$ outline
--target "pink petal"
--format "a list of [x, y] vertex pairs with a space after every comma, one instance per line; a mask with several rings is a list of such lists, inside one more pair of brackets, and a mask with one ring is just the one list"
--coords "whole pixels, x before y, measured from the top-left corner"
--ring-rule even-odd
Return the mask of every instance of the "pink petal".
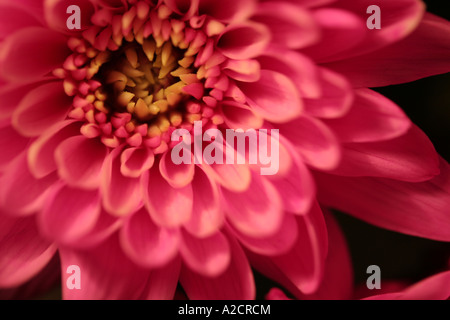
[[192, 271], [186, 267], [182, 267], [180, 278], [180, 282], [189, 299], [194, 300], [204, 299], [219, 300], [250, 300], [255, 298], [255, 285], [253, 275], [250, 266], [242, 249], [234, 238], [226, 234], [230, 246], [231, 256], [231, 260], [227, 269], [219, 276], [213, 278], [204, 276]]
[[355, 91], [356, 95], [353, 106], [347, 114], [343, 117], [325, 121], [325, 123], [333, 129], [341, 141], [346, 142], [368, 142], [392, 139], [400, 136], [406, 133], [411, 126], [411, 122], [400, 108], [394, 103], [380, 94], [368, 89], [360, 89]]
[[188, 185], [192, 182], [194, 176], [195, 168], [193, 161], [189, 164], [182, 164], [176, 165], [172, 160], [169, 151], [162, 156], [159, 164], [159, 168], [161, 176], [167, 181], [171, 187], [176, 188], [182, 188]]
[[254, 58], [261, 54], [265, 49], [269, 43], [270, 39], [270, 31], [262, 24], [251, 22], [246, 22], [244, 23], [231, 25], [227, 28], [224, 31], [220, 36], [217, 45], [217, 47], [223, 55], [231, 59], [241, 60]]
[[288, 123], [280, 125], [280, 133], [285, 137], [289, 139], [307, 164], [315, 168], [323, 170], [330, 170], [336, 167], [339, 163], [341, 155], [340, 152], [340, 146], [333, 132], [324, 124], [320, 120], [310, 117], [300, 117]]
[[61, 66], [65, 59], [70, 53], [66, 43], [66, 38], [59, 33], [46, 29], [38, 27], [30, 27], [18, 31], [9, 36], [2, 44], [0, 52], [0, 73], [3, 78], [13, 82], [19, 82], [30, 81], [30, 79], [38, 79], [50, 72], [59, 66]]
[[251, 83], [240, 83], [239, 87], [247, 98], [247, 102], [255, 113], [266, 119], [276, 123], [289, 121], [297, 117], [302, 113], [303, 105], [300, 96], [296, 87], [290, 79], [284, 75], [275, 71], [261, 70], [261, 80]]
[[75, 242], [89, 232], [95, 225], [100, 213], [100, 199], [98, 191], [86, 191], [65, 186], [56, 186], [50, 191], [46, 204], [43, 209], [38, 215], [38, 221], [41, 232], [51, 239], [59, 243], [68, 244]]
[[254, 11], [257, 4], [255, 0], [232, 0], [225, 2], [218, 2], [214, 0], [200, 0], [199, 7], [199, 15], [205, 14], [210, 16], [220, 21], [225, 22], [239, 22], [244, 20], [250, 16]]
[[257, 173], [253, 173], [251, 182], [248, 192], [238, 193], [222, 189], [222, 193], [225, 203], [225, 209], [229, 222], [238, 230], [242, 233], [251, 237], [261, 238], [273, 235], [278, 231], [281, 226], [283, 219], [283, 209], [281, 199], [277, 191], [274, 187], [268, 180]]
[[283, 215], [283, 221], [281, 226], [277, 232], [274, 235], [262, 238], [256, 238], [248, 236], [238, 231], [234, 231], [233, 233], [236, 237], [245, 247], [254, 252], [266, 256], [275, 256], [284, 254], [291, 250], [297, 240], [298, 232], [297, 224], [293, 215], [287, 213]]
[[232, 129], [240, 129], [245, 130], [254, 129], [258, 129], [262, 127], [264, 120], [258, 116], [247, 106], [234, 101], [225, 101], [221, 103], [222, 115], [224, 119], [225, 124]]
[[298, 232], [298, 236], [297, 241], [294, 246], [289, 252], [282, 255], [271, 257], [267, 257], [248, 253], [251, 264], [261, 273], [283, 285], [286, 289], [290, 290], [293, 294], [300, 295], [301, 293], [308, 294], [315, 292], [318, 288], [321, 282], [323, 275], [328, 242], [326, 228], [322, 213], [317, 203], [312, 209], [308, 216], [297, 216]]
[[67, 96], [64, 91], [62, 82], [52, 82], [38, 87], [27, 93], [21, 101], [13, 115], [12, 121], [15, 128], [24, 136], [31, 137], [37, 136], [43, 133], [47, 128], [64, 119], [69, 111], [72, 102], [70, 97]]
[[[382, 11], [381, 28], [375, 32], [367, 32], [364, 41], [355, 48], [349, 49], [346, 56], [355, 56], [367, 52], [377, 50], [382, 47], [399, 41], [409, 35], [419, 24], [425, 11], [425, 6], [423, 2], [418, 0], [398, 0], [394, 2], [389, 0], [380, 0], [377, 4]], [[350, 11], [357, 15], [364, 21], [368, 20], [367, 8], [375, 3], [370, 0], [364, 0], [356, 2], [349, 0], [341, 0], [336, 5]], [[383, 14], [383, 12], [389, 12], [389, 15]]]
[[89, 139], [83, 136], [79, 135], [67, 139], [62, 142], [55, 151], [55, 160], [57, 164], [59, 176], [63, 180], [70, 186], [85, 189], [96, 189], [100, 186], [101, 180], [101, 169], [108, 152], [107, 148], [97, 139]]
[[210, 177], [216, 182], [225, 188], [232, 191], [238, 192], [242, 192], [248, 189], [251, 181], [251, 173], [247, 164], [217, 164], [215, 163], [210, 165], [204, 164], [201, 167], [209, 177]]
[[0, 205], [3, 210], [9, 213], [17, 215], [25, 215], [33, 213], [41, 208], [44, 203], [46, 191], [56, 182], [57, 178], [56, 174], [52, 174], [40, 179], [35, 179], [31, 174], [28, 169], [25, 153], [22, 155], [14, 160], [6, 169], [4, 174], [0, 178], [0, 184], [3, 188], [0, 188]]
[[301, 300], [305, 299], [314, 300], [348, 300], [352, 298], [353, 294], [353, 272], [352, 261], [345, 237], [336, 220], [330, 213], [325, 214], [325, 215], [329, 240], [328, 243], [328, 251], [323, 279], [319, 288], [313, 295], [304, 295], [298, 296]]
[[3, 23], [0, 23], [0, 40], [5, 38], [14, 32], [21, 29], [33, 26], [40, 26], [40, 21], [36, 17], [19, 6], [15, 4], [9, 3], [0, 3], [0, 21]]
[[48, 241], [41, 238], [37, 229], [34, 217], [18, 218], [8, 218], [4, 213], [0, 213], [0, 251], [2, 254], [0, 257], [0, 287], [5, 288], [9, 288], [14, 287], [26, 282], [40, 272], [49, 262], [56, 252], [56, 247]]
[[0, 159], [0, 170], [4, 169], [4, 168], [24, 150], [25, 150], [29, 142], [29, 139], [21, 136], [12, 127], [8, 125], [4, 126], [0, 125], [0, 149], [2, 153]]
[[446, 271], [427, 278], [421, 281], [416, 284], [409, 287], [402, 292], [378, 295], [372, 296], [365, 299], [366, 300], [447, 300], [450, 296], [450, 271]]
[[144, 175], [142, 178], [142, 188], [145, 204], [153, 220], [160, 226], [170, 228], [178, 227], [186, 223], [190, 218], [192, 214], [193, 202], [193, 192], [192, 187], [190, 184], [182, 188], [173, 188], [167, 183], [161, 175], [157, 166], [154, 166], [151, 170], [149, 175]]
[[[321, 35], [321, 41], [315, 45], [303, 49], [302, 52], [318, 62], [331, 61], [338, 59], [343, 56], [346, 57], [349, 51], [361, 44], [369, 32], [365, 24], [366, 20], [346, 10], [335, 8], [323, 8], [317, 10], [313, 13], [313, 17], [320, 27]], [[364, 10], [364, 14], [367, 8], [367, 6]]]
[[406, 134], [398, 138], [386, 141], [369, 143], [349, 143], [343, 145], [343, 155], [341, 164], [337, 169], [333, 171], [334, 174], [357, 177], [364, 176], [382, 177], [411, 182], [419, 182], [428, 180], [439, 174], [439, 157], [427, 136], [418, 128], [418, 127], [413, 126]]
[[186, 265], [193, 271], [206, 277], [216, 277], [222, 274], [227, 269], [230, 264], [231, 255], [230, 250], [230, 246], [226, 237], [220, 232], [220, 231], [206, 238], [201, 239], [188, 234], [184, 231], [182, 240], [180, 244], [180, 252]]
[[158, 268], [163, 266], [173, 259], [178, 252], [179, 243], [180, 237], [177, 231], [159, 227], [154, 224], [146, 209], [141, 209], [126, 220], [120, 232], [120, 239], [122, 248], [131, 260], [138, 265], [147, 268]]
[[19, 104], [23, 97], [24, 92], [28, 92], [40, 85], [49, 81], [48, 78], [47, 80], [36, 82], [38, 81], [33, 81], [30, 83], [12, 83], [2, 84], [0, 88], [0, 120], [5, 119], [9, 119]]
[[192, 183], [193, 193], [193, 204], [192, 217], [184, 226], [189, 233], [201, 238], [210, 236], [217, 232], [222, 225], [224, 220], [224, 214], [221, 209], [221, 205], [218, 188], [215, 182], [209, 177], [204, 172], [200, 167], [197, 167], [195, 172], [194, 179]]
[[36, 140], [32, 143], [28, 151], [28, 162], [29, 168], [34, 177], [37, 179], [43, 178], [57, 169], [54, 154], [55, 150], [59, 144], [68, 138], [74, 136], [79, 135], [80, 129], [80, 124], [73, 121], [61, 121], [48, 129]]
[[89, 249], [97, 246], [106, 240], [122, 227], [123, 223], [123, 219], [118, 218], [113, 216], [102, 209], [97, 219], [95, 224], [87, 234], [83, 235], [83, 237], [77, 240], [77, 242], [69, 244], [72, 249]]
[[122, 175], [120, 171], [120, 148], [117, 148], [107, 156], [102, 169], [101, 178], [101, 184], [100, 189], [102, 194], [103, 206], [109, 213], [118, 216], [126, 216], [131, 214], [141, 207], [142, 203], [142, 199], [140, 191], [140, 182], [138, 178], [129, 178]]
[[180, 260], [182, 259], [176, 259], [161, 268], [157, 269], [152, 269], [150, 273], [149, 279], [147, 281], [147, 285], [143, 293], [140, 298], [146, 300], [172, 300], [174, 299], [178, 283], [178, 279], [180, 272], [181, 265]]
[[147, 171], [153, 166], [154, 162], [154, 155], [152, 151], [148, 148], [128, 148], [123, 151], [121, 155], [121, 172], [125, 177], [136, 178], [140, 177], [143, 173]]
[[254, 82], [260, 80], [260, 65], [257, 61], [252, 59], [246, 60], [227, 60], [222, 66], [224, 73], [230, 77], [238, 81], [250, 82]]
[[172, 10], [178, 14], [185, 16], [185, 20], [190, 18], [197, 12], [199, 3], [201, 1], [197, 0], [164, 0], [165, 4]]
[[448, 164], [442, 159], [441, 164], [441, 174], [428, 181], [419, 183], [410, 183], [378, 178], [351, 178], [320, 174], [316, 174], [316, 180], [320, 189], [319, 200], [324, 204], [355, 216], [360, 219], [380, 227], [399, 232], [440, 241], [450, 241], [450, 222], [448, 211], [450, 204], [450, 169]]
[[280, 1], [270, 1], [261, 3], [258, 7], [258, 10], [252, 18], [252, 20], [262, 23], [268, 26], [272, 35], [272, 39], [271, 43], [278, 46], [286, 47], [292, 49], [299, 49], [311, 45], [319, 40], [319, 29], [312, 15], [306, 10], [299, 6]]
[[277, 190], [281, 197], [283, 202], [284, 208], [287, 211], [298, 214], [304, 214], [309, 211], [315, 197], [316, 189], [314, 181], [308, 169], [301, 160], [295, 159], [290, 169], [286, 175], [281, 177], [282, 176], [276, 175], [271, 177], [271, 181]]
[[[117, 237], [113, 237], [99, 246], [88, 250], [76, 250], [65, 248], [60, 249], [62, 279], [63, 299], [72, 300], [114, 300], [137, 299], [143, 294], [151, 272], [150, 270], [140, 268], [129, 260], [124, 254], [118, 242]], [[67, 268], [72, 265], [76, 265], [80, 267], [80, 271], [81, 289], [71, 290], [65, 285], [71, 274], [66, 273]]]
[[305, 109], [306, 113], [312, 116], [322, 118], [337, 118], [342, 116], [348, 112], [351, 107], [354, 100], [354, 94], [351, 85], [346, 78], [325, 68], [319, 68], [318, 76], [320, 80], [322, 89], [320, 96], [304, 99]]
[[306, 56], [297, 52], [276, 47], [277, 48], [272, 47], [257, 58], [261, 65], [261, 69], [272, 70], [286, 75], [296, 86], [302, 97], [307, 98], [317, 98], [321, 95], [321, 91], [319, 79], [319, 70], [312, 60]]
[[445, 73], [450, 71], [450, 63], [448, 58], [450, 50], [450, 36], [450, 24], [445, 20], [427, 13], [424, 19], [415, 32], [405, 39], [394, 44], [371, 53], [354, 58], [328, 64], [327, 67], [331, 68], [345, 75], [356, 87], [376, 87], [408, 82], [438, 74]]

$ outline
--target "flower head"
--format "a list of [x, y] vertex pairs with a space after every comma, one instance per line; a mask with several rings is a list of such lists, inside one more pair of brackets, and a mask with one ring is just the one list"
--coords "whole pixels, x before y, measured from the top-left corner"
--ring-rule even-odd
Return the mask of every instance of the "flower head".
[[[3, 12], [9, 13], [2, 22], [0, 50], [0, 124], [2, 153], [0, 164], [1, 252], [5, 254], [0, 264], [0, 287], [13, 287], [36, 275], [58, 251], [63, 271], [70, 265], [80, 265], [84, 280], [81, 290], [63, 290], [64, 298], [172, 298], [179, 280], [189, 298], [255, 298], [255, 289], [251, 267], [306, 294], [316, 292], [322, 280], [327, 249], [327, 232], [320, 205], [338, 208], [373, 223], [402, 232], [446, 241], [450, 240], [448, 209], [448, 164], [437, 155], [430, 141], [393, 102], [365, 87], [404, 82], [450, 70], [447, 21], [425, 14], [422, 2], [414, 0], [381, 1], [390, 18], [378, 33], [365, 28], [366, 1], [348, 1], [164, 0], [79, 1], [83, 18], [81, 30], [67, 30], [65, 9], [73, 3], [63, 0], [36, 1], [32, 6], [25, 0], [14, 3], [0, 2]], [[261, 144], [254, 150], [247, 145], [243, 161], [234, 163], [199, 161], [196, 151], [205, 152], [208, 146], [195, 147], [187, 162], [174, 163], [172, 153], [183, 141], [172, 138], [179, 129], [195, 136], [196, 123], [216, 134], [230, 129], [279, 130], [279, 135], [269, 134], [268, 141], [277, 140], [279, 168], [272, 177], [259, 174], [267, 162], [250, 163], [252, 152], [261, 154]], [[223, 143], [208, 137], [215, 150], [230, 149], [229, 141]], [[427, 52], [419, 48], [421, 39], [428, 41]], [[389, 72], [380, 71], [388, 65]]]

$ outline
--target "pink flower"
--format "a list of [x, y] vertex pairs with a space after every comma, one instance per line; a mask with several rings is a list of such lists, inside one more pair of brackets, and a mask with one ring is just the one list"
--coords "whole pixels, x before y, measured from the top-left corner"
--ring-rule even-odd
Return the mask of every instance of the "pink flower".
[[[277, 1], [149, 0], [80, 0], [83, 30], [68, 31], [66, 10], [72, 1], [58, 0], [20, 2], [0, 1], [0, 132], [0, 220], [0, 287], [9, 288], [22, 284], [40, 272], [58, 251], [63, 278], [63, 297], [69, 299], [171, 299], [179, 281], [190, 299], [254, 299], [255, 287], [251, 266], [301, 295], [317, 293], [324, 277], [328, 244], [327, 230], [320, 205], [336, 208], [384, 228], [441, 241], [450, 241], [449, 165], [437, 155], [430, 141], [393, 102], [366, 88], [399, 83], [450, 71], [450, 23], [424, 12], [424, 4], [416, 0], [378, 1], [386, 14], [381, 31], [366, 29], [368, 1], [296, 0]], [[191, 131], [196, 120], [208, 129], [280, 129], [280, 170], [273, 176], [260, 176], [261, 164], [173, 164], [170, 151], [178, 144], [170, 139], [176, 128]], [[82, 275], [81, 289], [70, 290], [65, 284], [67, 266], [79, 265]]]

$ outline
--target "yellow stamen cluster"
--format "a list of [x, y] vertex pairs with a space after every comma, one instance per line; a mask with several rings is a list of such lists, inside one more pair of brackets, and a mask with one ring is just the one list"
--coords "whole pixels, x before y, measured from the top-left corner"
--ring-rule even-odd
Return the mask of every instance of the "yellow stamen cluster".
[[111, 108], [121, 111], [130, 113], [138, 123], [149, 123], [148, 135], [152, 137], [168, 131], [171, 126], [178, 126], [183, 122], [182, 114], [176, 109], [185, 96], [182, 90], [186, 83], [180, 79], [187, 75], [195, 75], [193, 68], [194, 57], [185, 55], [182, 50], [173, 46], [172, 42], [166, 42], [159, 46], [151, 37], [141, 45], [136, 43], [130, 43], [126, 45], [119, 51], [113, 54], [121, 56], [111, 59], [111, 63], [105, 63], [104, 81], [109, 87], [107, 91], [99, 92], [96, 108], [102, 111], [107, 103], [106, 109]]

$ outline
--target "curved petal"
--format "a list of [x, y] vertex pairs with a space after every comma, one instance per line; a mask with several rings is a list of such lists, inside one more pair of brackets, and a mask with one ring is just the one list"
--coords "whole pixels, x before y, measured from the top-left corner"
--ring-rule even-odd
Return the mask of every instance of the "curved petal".
[[26, 215], [31, 214], [43, 207], [45, 200], [46, 192], [57, 180], [56, 174], [51, 174], [41, 179], [35, 179], [31, 174], [28, 169], [25, 153], [20, 156], [17, 158], [6, 168], [5, 172], [0, 178], [0, 205], [3, 211], [16, 215]]
[[223, 101], [221, 104], [221, 109], [225, 124], [232, 129], [240, 129], [244, 130], [255, 129], [255, 130], [261, 128], [264, 122], [263, 118], [258, 116], [247, 106], [234, 101]]
[[228, 27], [224, 31], [220, 36], [217, 43], [217, 47], [225, 57], [232, 59], [241, 60], [254, 58], [261, 54], [265, 49], [269, 43], [270, 39], [270, 31], [262, 24], [251, 22], [247, 22], [245, 23], [235, 24]]
[[261, 69], [276, 71], [285, 75], [292, 81], [303, 98], [318, 98], [322, 93], [320, 86], [319, 69], [311, 59], [304, 55], [298, 52], [277, 47], [272, 47], [263, 53], [257, 58], [261, 66]]
[[20, 135], [9, 125], [2, 127], [0, 124], [0, 148], [1, 152], [0, 161], [0, 170], [4, 169], [7, 165], [17, 157], [20, 153], [24, 151], [29, 143], [30, 139], [24, 137]]
[[[382, 16], [381, 29], [377, 30], [370, 30], [375, 32], [367, 32], [364, 41], [360, 43], [357, 47], [354, 47], [346, 52], [347, 57], [360, 55], [366, 52], [375, 51], [382, 47], [399, 41], [407, 36], [416, 29], [420, 22], [425, 11], [425, 4], [419, 0], [396, 0], [395, 2], [388, 0], [379, 0], [376, 4], [370, 0], [361, 0], [356, 2], [351, 0], [340, 0], [335, 5], [352, 12], [358, 16], [364, 21], [368, 20], [367, 8], [375, 4], [382, 10]], [[389, 14], [383, 14], [383, 12], [389, 12]], [[364, 26], [365, 30], [368, 27]]]
[[41, 232], [49, 238], [58, 243], [63, 244], [70, 244], [76, 241], [92, 230], [95, 225], [100, 213], [100, 199], [98, 191], [86, 191], [65, 186], [57, 185], [50, 191], [45, 205], [42, 211], [38, 213], [38, 224]]
[[439, 156], [427, 136], [418, 128], [418, 127], [413, 126], [406, 134], [398, 138], [386, 141], [369, 143], [348, 143], [343, 145], [342, 161], [340, 166], [335, 170], [331, 172], [334, 174], [357, 177], [360, 176], [369, 176], [394, 179], [411, 182], [419, 182], [428, 180], [439, 174]]
[[117, 148], [107, 156], [102, 169], [100, 191], [101, 189], [103, 203], [103, 207], [110, 213], [117, 216], [126, 216], [135, 212], [142, 206], [142, 197], [140, 191], [140, 180], [137, 178], [129, 178], [122, 175], [120, 171], [120, 148]]
[[182, 233], [182, 239], [180, 245], [180, 252], [186, 265], [195, 272], [207, 277], [216, 277], [223, 273], [229, 266], [231, 257], [230, 246], [226, 237], [220, 232], [220, 231], [206, 238], [201, 239], [193, 236], [185, 232]]
[[239, 87], [247, 98], [247, 102], [255, 113], [268, 120], [276, 123], [289, 121], [297, 117], [302, 113], [303, 105], [300, 95], [296, 87], [290, 79], [284, 75], [275, 71], [265, 70], [261, 70], [261, 77], [259, 81], [251, 83], [240, 83]]
[[350, 252], [344, 234], [335, 218], [329, 212], [324, 212], [328, 235], [328, 253], [326, 259], [325, 266], [324, 277], [318, 289], [314, 294], [308, 295], [302, 295], [297, 298], [302, 300], [306, 299], [311, 300], [348, 300], [352, 298], [354, 285], [353, 280], [353, 267]]
[[159, 168], [161, 176], [174, 188], [182, 188], [188, 185], [192, 182], [194, 176], [195, 168], [195, 164], [191, 160], [190, 164], [186, 164], [182, 163], [177, 165], [172, 161], [169, 151], [162, 156], [159, 164]]
[[320, 32], [315, 20], [308, 10], [304, 9], [300, 6], [294, 5], [287, 2], [279, 1], [264, 2], [258, 5], [258, 9], [252, 17], [252, 20], [262, 23], [268, 26], [272, 35], [272, 39], [271, 44], [278, 46], [286, 47], [290, 49], [297, 49], [306, 47], [316, 42], [320, 39]]
[[275, 256], [284, 254], [291, 250], [297, 239], [298, 233], [298, 229], [297, 224], [293, 215], [286, 213], [283, 216], [283, 221], [280, 228], [274, 235], [262, 238], [256, 238], [248, 236], [232, 228], [233, 233], [240, 242], [248, 249], [258, 254], [266, 256]]
[[14, 3], [5, 3], [0, 3], [0, 21], [3, 21], [0, 24], [0, 40], [2, 40], [14, 32], [21, 29], [33, 26], [40, 26], [41, 24], [39, 20], [33, 15], [22, 7]]
[[89, 139], [81, 135], [65, 139], [56, 149], [54, 155], [60, 178], [66, 182], [70, 186], [85, 189], [96, 189], [100, 186], [101, 180], [101, 170], [108, 152], [107, 148], [98, 139]]
[[56, 252], [56, 246], [52, 245], [50, 241], [42, 239], [40, 236], [35, 223], [35, 217], [15, 218], [7, 218], [4, 213], [0, 213], [0, 252], [2, 253], [0, 257], [0, 288], [7, 288], [15, 287], [24, 283], [40, 272], [49, 262]]
[[340, 146], [334, 133], [324, 124], [320, 120], [310, 117], [304, 116], [287, 123], [280, 125], [280, 133], [289, 140], [300, 154], [305, 162], [312, 167], [322, 170], [330, 170], [336, 168], [341, 158], [341, 153]]
[[151, 270], [149, 278], [147, 282], [147, 286], [144, 291], [140, 298], [146, 300], [171, 300], [175, 299], [176, 290], [177, 288], [181, 265], [180, 259], [178, 258], [170, 262], [161, 268]]
[[28, 165], [30, 171], [36, 179], [43, 178], [57, 169], [54, 154], [55, 150], [59, 144], [71, 136], [79, 135], [80, 129], [80, 124], [73, 121], [62, 121], [49, 128], [32, 143], [28, 150]]
[[352, 82], [355, 87], [378, 87], [414, 81], [426, 77], [432, 76], [438, 74], [450, 72], [450, 62], [448, 58], [450, 51], [450, 23], [442, 18], [427, 13], [424, 19], [415, 32], [405, 39], [374, 52], [353, 58], [326, 64], [326, 66], [343, 74]]
[[287, 211], [297, 214], [306, 214], [310, 209], [315, 198], [316, 188], [314, 181], [310, 172], [308, 169], [298, 157], [294, 157], [293, 165], [285, 176], [280, 177], [277, 175], [271, 177], [271, 182], [278, 191], [282, 199], [284, 208]]
[[178, 227], [186, 223], [190, 218], [192, 214], [193, 202], [193, 192], [192, 187], [190, 184], [182, 188], [174, 188], [168, 184], [160, 174], [158, 166], [153, 166], [149, 175], [144, 175], [142, 178], [142, 190], [145, 204], [153, 220], [160, 226], [170, 228]]
[[188, 222], [184, 226], [187, 231], [193, 235], [201, 238], [210, 236], [217, 232], [223, 224], [224, 218], [224, 214], [221, 205], [218, 188], [214, 181], [204, 173], [204, 172], [201, 168], [197, 167], [192, 184], [193, 192], [193, 206], [192, 215]]
[[58, 122], [63, 121], [70, 109], [73, 100], [65, 94], [63, 87], [63, 83], [58, 81], [42, 85], [32, 90], [26, 94], [17, 107], [12, 118], [12, 122], [17, 131], [24, 136], [31, 137], [37, 136], [43, 133], [48, 128]]
[[365, 19], [361, 18], [349, 11], [336, 8], [319, 8], [313, 12], [313, 17], [320, 28], [320, 42], [306, 48], [303, 48], [302, 52], [318, 62], [332, 61], [340, 57], [348, 55], [348, 52], [361, 44], [367, 35], [368, 31], [365, 23]]
[[143, 173], [147, 171], [153, 166], [154, 162], [154, 155], [152, 151], [148, 148], [128, 148], [123, 151], [121, 155], [121, 172], [125, 177], [136, 178], [140, 177]]
[[275, 234], [281, 226], [283, 219], [283, 208], [280, 196], [269, 180], [253, 172], [251, 183], [247, 192], [241, 193], [237, 193], [222, 189], [222, 194], [228, 221], [238, 230], [244, 234], [251, 237], [262, 238]]
[[297, 216], [298, 234], [297, 241], [289, 252], [278, 256], [270, 257], [266, 257], [249, 252], [248, 254], [251, 264], [260, 272], [281, 284], [295, 295], [300, 296], [301, 293], [308, 294], [314, 293], [318, 289], [323, 277], [328, 243], [327, 232], [321, 209], [316, 203], [310, 212], [307, 216]]
[[227, 269], [220, 275], [216, 277], [206, 277], [192, 271], [188, 268], [183, 266], [180, 275], [180, 282], [189, 299], [194, 300], [204, 299], [219, 300], [250, 300], [255, 298], [255, 285], [253, 275], [250, 266], [242, 249], [234, 238], [226, 234], [230, 246], [231, 256], [231, 260]]
[[351, 109], [345, 116], [339, 118], [323, 120], [336, 134], [342, 142], [369, 142], [393, 139], [406, 133], [411, 128], [411, 122], [404, 112], [395, 103], [374, 91], [367, 89], [359, 89], [355, 91], [355, 100]]
[[0, 53], [0, 75], [4, 78], [12, 82], [28, 82], [32, 79], [39, 79], [61, 65], [70, 53], [66, 43], [67, 39], [59, 33], [44, 28], [36, 27], [31, 27], [22, 29], [12, 34], [3, 41]]
[[372, 296], [363, 300], [448, 300], [450, 296], [450, 271], [446, 271], [427, 278], [407, 288], [401, 292], [384, 294]]
[[120, 240], [122, 248], [131, 260], [138, 265], [147, 268], [158, 268], [163, 266], [175, 257], [178, 252], [180, 237], [178, 231], [159, 227], [155, 225], [146, 209], [144, 208], [127, 218], [120, 232]]
[[318, 75], [321, 88], [321, 94], [317, 97], [310, 98], [306, 97], [304, 100], [305, 108], [305, 112], [310, 115], [316, 117], [328, 119], [329, 118], [338, 118], [346, 114], [351, 107], [354, 100], [354, 92], [348, 80], [339, 74], [325, 68], [319, 68]]
[[[123, 253], [116, 235], [97, 247], [87, 250], [75, 250], [65, 247], [59, 249], [61, 259], [61, 263], [63, 299], [70, 300], [126, 300], [138, 299], [143, 293], [150, 275], [151, 271], [147, 269], [140, 268], [129, 260]], [[80, 266], [80, 289], [70, 290], [66, 284], [70, 279], [71, 273], [67, 273], [67, 268], [72, 265]]]
[[389, 230], [441, 241], [450, 241], [450, 218], [448, 211], [450, 204], [450, 167], [446, 161], [441, 159], [441, 174], [426, 182], [412, 183], [379, 178], [350, 178], [316, 173], [315, 177], [318, 184], [319, 199], [323, 204], [353, 215], [362, 220]]

